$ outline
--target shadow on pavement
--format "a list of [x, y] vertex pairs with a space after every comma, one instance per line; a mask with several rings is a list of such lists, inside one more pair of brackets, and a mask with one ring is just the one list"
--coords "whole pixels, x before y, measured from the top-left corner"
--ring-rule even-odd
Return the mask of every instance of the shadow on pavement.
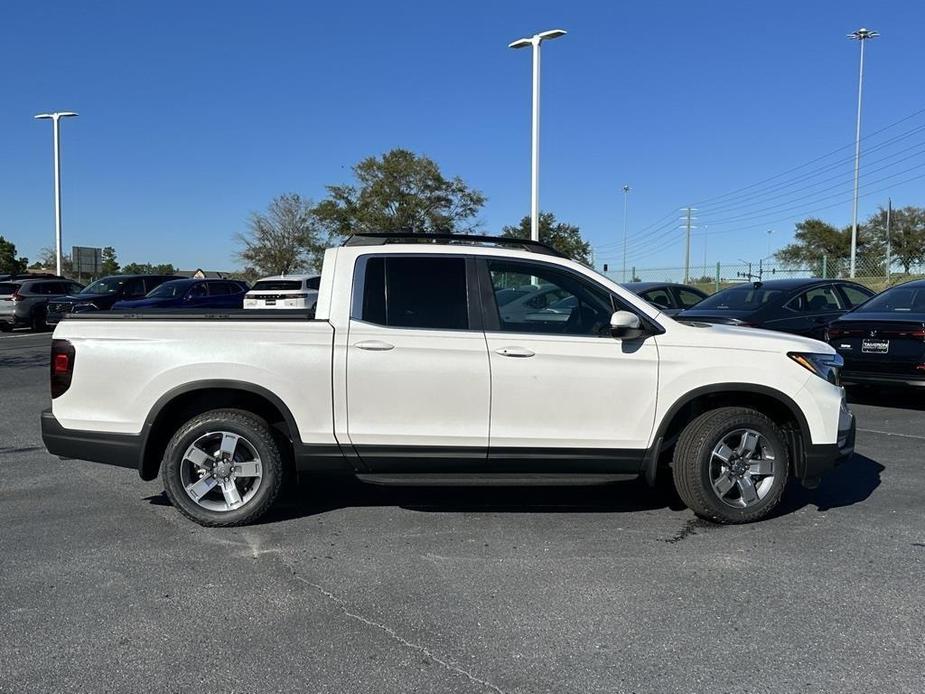
[[846, 507], [865, 501], [881, 483], [881, 473], [886, 469], [883, 465], [863, 455], [855, 454], [823, 478], [818, 488], [814, 490], [806, 489], [798, 483], [793, 483], [788, 487], [780, 504], [773, 515], [778, 516], [786, 515], [809, 505], [815, 505], [822, 512], [837, 508]]
[[925, 401], [922, 397], [922, 390], [915, 388], [895, 388], [885, 387], [881, 388], [867, 387], [852, 387], [847, 390], [847, 399], [850, 404], [857, 404], [902, 409], [925, 410]]
[[[652, 489], [641, 479], [594, 486], [472, 486], [458, 487], [420, 486], [396, 487], [367, 484], [348, 478], [328, 478], [302, 481], [282, 498], [258, 524], [266, 524], [321, 514], [344, 508], [359, 507], [396, 507], [427, 513], [469, 512], [518, 513], [617, 513], [664, 509], [682, 512], [686, 508], [666, 479]], [[811, 504], [821, 511], [852, 505], [866, 500], [880, 483], [880, 474], [885, 468], [871, 459], [856, 454], [823, 479], [818, 489], [808, 490], [792, 480], [772, 518], [787, 515]], [[164, 493], [145, 498], [152, 505], [172, 505]]]

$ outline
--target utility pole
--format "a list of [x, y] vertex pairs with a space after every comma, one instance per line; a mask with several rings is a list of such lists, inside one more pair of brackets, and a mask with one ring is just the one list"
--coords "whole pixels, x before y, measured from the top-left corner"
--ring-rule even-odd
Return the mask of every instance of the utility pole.
[[886, 221], [886, 278], [888, 282], [890, 278], [891, 262], [891, 198], [888, 198], [888, 205]]
[[62, 276], [62, 225], [61, 202], [61, 178], [60, 155], [60, 118], [75, 117], [79, 114], [72, 112], [55, 112], [34, 115], [34, 119], [51, 120], [53, 125], [53, 158], [54, 180], [56, 239], [56, 272], [57, 276]]
[[624, 201], [623, 230], [623, 257], [622, 278], [622, 282], [626, 283], [626, 265], [627, 243], [627, 221], [628, 199], [628, 195], [630, 191], [630, 185], [623, 185]]
[[686, 232], [685, 253], [684, 276], [684, 284], [689, 282], [691, 235], [692, 228], [697, 228], [691, 224], [694, 219], [691, 215], [697, 208], [686, 207], [685, 209], [686, 215], [682, 219], [685, 223]]
[[857, 110], [855, 160], [854, 186], [851, 244], [850, 255], [850, 277], [855, 279], [856, 269], [857, 235], [857, 216], [858, 212], [861, 124], [861, 114], [863, 79], [864, 61], [864, 45], [867, 40], [879, 37], [879, 33], [863, 27], [847, 36], [851, 39], [860, 42], [860, 59]]

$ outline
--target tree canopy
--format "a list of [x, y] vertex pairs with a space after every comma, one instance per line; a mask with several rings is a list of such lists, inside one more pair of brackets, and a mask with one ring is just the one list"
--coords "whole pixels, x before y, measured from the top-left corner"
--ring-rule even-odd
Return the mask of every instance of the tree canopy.
[[[592, 266], [592, 252], [591, 245], [582, 238], [579, 227], [568, 223], [558, 221], [552, 212], [541, 212], [539, 216], [539, 240], [554, 248], [570, 258], [589, 266]], [[523, 217], [517, 226], [505, 226], [502, 230], [502, 237], [529, 239], [531, 234], [531, 219], [529, 215]]]
[[[907, 275], [912, 266], [925, 260], [925, 209], [911, 206], [892, 210], [890, 217], [890, 248], [891, 264], [899, 265]], [[887, 241], [887, 209], [881, 208], [863, 225], [872, 238], [883, 258], [885, 258]]]
[[470, 230], [477, 226], [475, 218], [485, 201], [485, 195], [471, 188], [460, 177], [446, 178], [432, 159], [404, 149], [394, 149], [379, 157], [367, 157], [351, 168], [356, 179], [354, 184], [327, 186], [329, 196], [316, 206], [315, 215], [333, 239], [360, 233], [451, 233]]
[[170, 263], [161, 264], [141, 263], [136, 263], [132, 262], [122, 267], [120, 274], [152, 274], [171, 275], [176, 272], [176, 268]]
[[17, 252], [15, 244], [0, 235], [0, 273], [5, 274], [18, 274], [24, 272], [28, 266], [28, 259], [23, 257], [17, 257]]
[[279, 196], [271, 201], [265, 213], [253, 213], [249, 219], [247, 232], [236, 236], [243, 249], [237, 255], [248, 266], [248, 274], [265, 276], [287, 274], [316, 267], [319, 263], [325, 245], [321, 239], [319, 225], [311, 202], [294, 193]]
[[103, 247], [101, 254], [102, 258], [101, 267], [101, 274], [105, 276], [118, 273], [120, 269], [120, 264], [118, 263], [115, 249], [111, 246]]

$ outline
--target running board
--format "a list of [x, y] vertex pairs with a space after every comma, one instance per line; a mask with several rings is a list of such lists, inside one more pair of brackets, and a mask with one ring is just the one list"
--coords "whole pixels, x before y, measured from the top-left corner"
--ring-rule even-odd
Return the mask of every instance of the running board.
[[566, 473], [532, 474], [478, 473], [464, 474], [442, 473], [357, 473], [356, 478], [363, 482], [386, 486], [591, 486], [638, 479], [639, 474], [570, 474]]

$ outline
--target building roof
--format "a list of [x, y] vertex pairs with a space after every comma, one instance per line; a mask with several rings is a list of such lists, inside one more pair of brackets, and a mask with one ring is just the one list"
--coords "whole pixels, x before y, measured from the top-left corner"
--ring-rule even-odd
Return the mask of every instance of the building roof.
[[214, 279], [224, 279], [228, 273], [217, 271], [208, 271], [198, 268], [195, 270], [178, 270], [173, 274], [178, 278], [192, 278], [203, 279], [207, 278]]

